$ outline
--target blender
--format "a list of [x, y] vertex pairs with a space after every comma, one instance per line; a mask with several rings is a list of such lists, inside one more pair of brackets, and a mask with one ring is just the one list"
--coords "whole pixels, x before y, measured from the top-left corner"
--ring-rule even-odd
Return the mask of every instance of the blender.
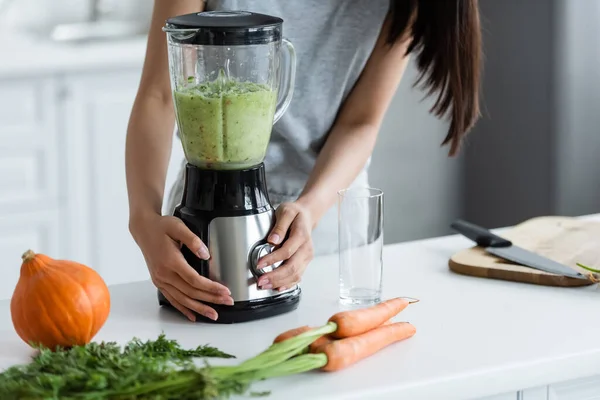
[[[256, 282], [261, 275], [278, 267], [280, 263], [258, 270], [258, 260], [274, 250], [266, 239], [274, 225], [275, 214], [268, 195], [263, 162], [274, 124], [288, 108], [293, 96], [296, 62], [293, 44], [282, 37], [282, 18], [243, 11], [210, 11], [182, 15], [168, 19], [163, 29], [167, 35], [169, 66], [174, 105], [179, 134], [186, 159], [184, 188], [182, 198], [174, 213], [207, 245], [211, 256], [210, 261], [202, 260], [183, 245], [182, 252], [189, 265], [201, 275], [225, 285], [231, 292], [234, 304], [230, 306], [206, 303], [219, 313], [218, 323], [235, 323], [273, 316], [294, 310], [298, 306], [301, 291], [298, 285], [281, 292], [271, 289], [261, 290]], [[170, 305], [159, 290], [159, 305]], [[198, 315], [202, 321], [211, 321]]]

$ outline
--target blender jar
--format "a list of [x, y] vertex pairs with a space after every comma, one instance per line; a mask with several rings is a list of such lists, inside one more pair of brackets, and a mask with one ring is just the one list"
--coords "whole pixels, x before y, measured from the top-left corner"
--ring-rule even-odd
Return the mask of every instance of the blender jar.
[[266, 15], [240, 11], [209, 11], [170, 18], [163, 29], [167, 35], [169, 65], [174, 104], [179, 133], [188, 163], [201, 168], [222, 170], [245, 169], [258, 165], [263, 161], [270, 138], [273, 124], [281, 117], [289, 105], [293, 96], [296, 63], [294, 47], [290, 42], [282, 38], [282, 19]]

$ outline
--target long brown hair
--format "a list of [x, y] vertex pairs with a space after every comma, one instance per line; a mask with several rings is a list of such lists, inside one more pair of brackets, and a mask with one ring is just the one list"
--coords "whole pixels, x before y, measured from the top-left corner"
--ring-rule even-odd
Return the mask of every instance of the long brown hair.
[[450, 157], [458, 152], [462, 139], [472, 127], [480, 116], [479, 101], [479, 94], [481, 67], [481, 30], [478, 4], [478, 0], [390, 0], [391, 28], [388, 39], [390, 45], [407, 36], [412, 40], [406, 54], [416, 53], [416, 64], [420, 74], [414, 85], [420, 85], [427, 90], [428, 97], [438, 91], [438, 97], [430, 112], [440, 118], [451, 110], [450, 127], [442, 145], [450, 144]]

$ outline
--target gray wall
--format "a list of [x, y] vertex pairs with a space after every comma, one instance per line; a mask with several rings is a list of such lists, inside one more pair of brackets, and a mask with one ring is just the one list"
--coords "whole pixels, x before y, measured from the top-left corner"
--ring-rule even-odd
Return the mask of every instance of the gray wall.
[[465, 216], [471, 220], [489, 227], [515, 224], [524, 219], [545, 214], [577, 215], [600, 212], [600, 48], [600, 0], [484, 0], [480, 2], [484, 21], [485, 74], [483, 84], [484, 117], [472, 133], [465, 163]]
[[416, 75], [414, 64], [410, 65], [387, 115], [374, 153], [371, 171], [371, 184], [386, 192], [386, 242], [390, 243], [449, 233], [448, 225], [454, 218], [463, 217], [488, 227], [507, 226], [538, 215], [579, 215], [600, 212], [600, 23], [600, 0], [480, 0], [485, 51], [482, 104], [483, 117], [467, 139], [463, 154], [457, 159], [449, 159], [445, 148], [438, 147], [448, 126], [427, 113], [433, 100], [421, 101], [424, 93], [411, 87]]
[[461, 160], [447, 158], [448, 148], [441, 148], [440, 144], [447, 131], [447, 122], [438, 120], [428, 113], [429, 109], [433, 103], [433, 99], [423, 100], [423, 92], [412, 86], [416, 78], [416, 70], [411, 61], [406, 71], [399, 88], [387, 114], [373, 155], [370, 176], [371, 186], [383, 189], [385, 205], [385, 242], [390, 243], [439, 235], [449, 232], [448, 226], [460, 211], [460, 180]]
[[558, 0], [555, 23], [559, 38], [555, 60], [557, 66], [555, 103], [557, 116], [556, 134], [557, 158], [557, 183], [555, 188], [556, 212], [567, 215], [587, 214], [600, 212], [600, 0]]
[[465, 185], [464, 201], [466, 217], [472, 221], [489, 227], [513, 224], [536, 215], [550, 213], [553, 207], [552, 192], [553, 176], [552, 131], [553, 99], [552, 92], [553, 70], [553, 12], [552, 2], [547, 0], [484, 0], [480, 2], [484, 34], [485, 69], [483, 78], [482, 117], [470, 136], [465, 163]]

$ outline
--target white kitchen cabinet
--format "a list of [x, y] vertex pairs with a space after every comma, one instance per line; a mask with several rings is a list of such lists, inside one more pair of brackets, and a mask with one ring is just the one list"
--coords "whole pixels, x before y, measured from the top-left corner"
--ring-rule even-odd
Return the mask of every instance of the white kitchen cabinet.
[[600, 400], [600, 376], [593, 377], [559, 383], [533, 388], [522, 390], [515, 395], [510, 394], [482, 399], [479, 400], [508, 400], [512, 399], [521, 400]]
[[56, 98], [57, 89], [55, 81], [49, 78], [0, 79], [0, 215], [15, 212], [22, 212], [26, 210], [51, 209], [56, 210], [59, 204], [58, 176], [59, 170], [57, 149], [59, 145]]
[[549, 385], [548, 390], [548, 400], [600, 400], [600, 376], [593, 377]]
[[[63, 112], [65, 124], [67, 170], [69, 229], [68, 240], [71, 245], [70, 257], [86, 263], [99, 271], [108, 284], [127, 282], [149, 278], [142, 254], [130, 234], [128, 228], [129, 215], [125, 168], [125, 146], [127, 125], [139, 83], [140, 69], [66, 76], [64, 80], [65, 98]], [[180, 166], [181, 158], [175, 143], [170, 170]], [[168, 175], [167, 189], [172, 183], [172, 174]]]
[[21, 256], [27, 249], [50, 255], [61, 254], [60, 250], [62, 238], [60, 231], [60, 220], [58, 211], [31, 211], [16, 213], [9, 215], [0, 215], [0, 268], [2, 272], [0, 282], [0, 298], [10, 298], [20, 275]]
[[146, 274], [143, 257], [128, 231], [128, 218], [127, 191], [125, 177], [125, 143], [128, 120], [139, 80], [139, 70], [86, 74], [68, 76], [64, 79], [65, 97], [63, 116], [65, 123], [67, 174], [67, 204], [69, 227], [68, 241], [72, 246], [69, 256], [95, 268], [109, 284], [146, 278]]
[[548, 386], [543, 386], [541, 387], [532, 388], [521, 391], [517, 400], [548, 400]]
[[[0, 269], [3, 279], [0, 283], [0, 298], [10, 298], [18, 275], [21, 254], [28, 249], [44, 253], [55, 258], [66, 258], [86, 264], [98, 271], [108, 284], [147, 279], [148, 275], [142, 254], [130, 235], [128, 228], [129, 211], [125, 175], [125, 143], [128, 121], [139, 83], [141, 66], [114, 69], [33, 75], [0, 80]], [[181, 146], [177, 141], [173, 147], [166, 185], [168, 191], [175, 179], [183, 158]]]
[[509, 393], [492, 396], [487, 397], [478, 399], [479, 400], [521, 400], [519, 399], [518, 399], [518, 395], [515, 391], [515, 393]]
[[0, 277], [0, 298], [10, 298], [19, 276], [22, 254], [28, 249], [61, 257], [65, 255], [65, 248], [62, 234], [60, 193], [59, 186], [59, 159], [57, 151], [59, 144], [56, 101], [57, 87], [55, 80], [43, 76], [17, 79], [0, 79]]

